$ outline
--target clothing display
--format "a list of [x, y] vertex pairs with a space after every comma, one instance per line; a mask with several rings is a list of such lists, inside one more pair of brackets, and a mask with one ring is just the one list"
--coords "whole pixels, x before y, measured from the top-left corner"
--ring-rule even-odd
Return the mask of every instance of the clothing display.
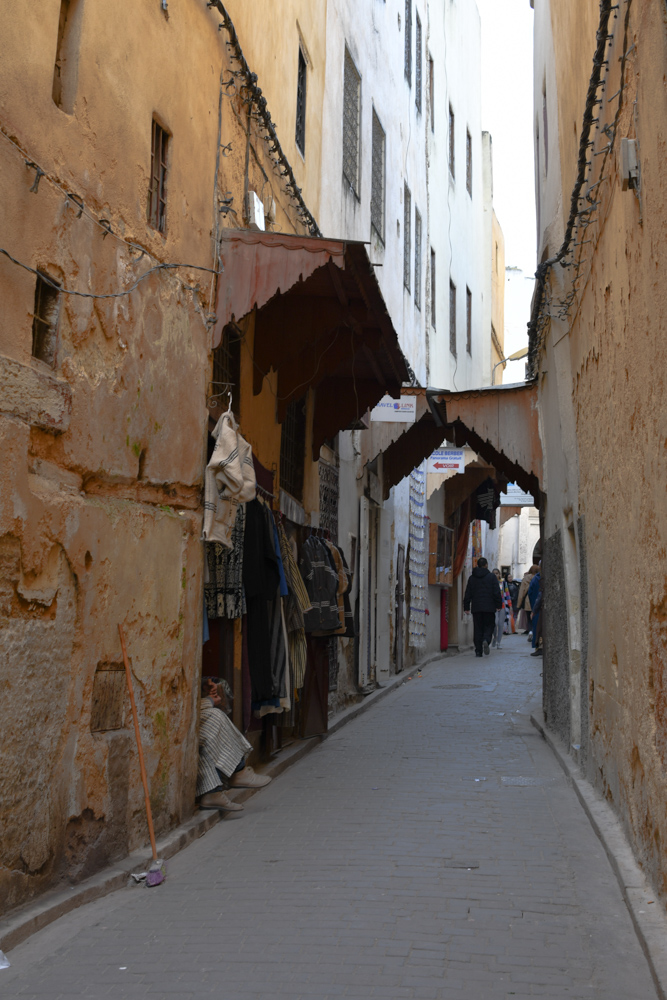
[[207, 615], [209, 619], [225, 617], [231, 619], [239, 618], [245, 611], [243, 595], [243, 581], [242, 577], [245, 527], [245, 504], [237, 504], [235, 521], [231, 534], [231, 547], [224, 546], [219, 542], [206, 542], [206, 563], [205, 568], [207, 572], [204, 589]]
[[500, 491], [493, 479], [489, 477], [477, 488], [473, 497], [473, 518], [479, 520], [485, 520], [489, 525], [492, 530], [496, 528], [496, 511], [500, 503]]
[[227, 547], [232, 547], [231, 534], [235, 521], [238, 504], [253, 500], [256, 492], [256, 480], [251, 447], [240, 434], [233, 414], [230, 410], [221, 417], [212, 433], [215, 443], [214, 450], [205, 472], [203, 539], [210, 542], [216, 541]]
[[312, 535], [305, 540], [301, 553], [300, 570], [309, 595], [312, 607], [304, 616], [304, 620], [306, 632], [325, 634], [335, 632], [341, 626], [338, 611], [338, 598], [339, 576], [332, 561], [329, 550], [322, 539]]

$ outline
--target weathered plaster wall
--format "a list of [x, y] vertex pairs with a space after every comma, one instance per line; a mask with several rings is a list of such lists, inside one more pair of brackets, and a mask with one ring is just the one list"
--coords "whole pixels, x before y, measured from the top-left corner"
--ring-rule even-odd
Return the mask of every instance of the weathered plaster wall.
[[[578, 449], [579, 546], [575, 586], [569, 580], [565, 555], [568, 602], [567, 611], [571, 618], [573, 601], [580, 605], [584, 688], [571, 687], [571, 709], [582, 710], [582, 739], [590, 725], [587, 771], [619, 812], [642, 863], [664, 897], [667, 890], [667, 863], [663, 846], [667, 833], [667, 790], [665, 779], [664, 665], [667, 660], [667, 579], [664, 568], [667, 541], [665, 508], [667, 417], [663, 403], [667, 365], [666, 294], [662, 273], [667, 250], [664, 219], [667, 206], [667, 181], [663, 169], [667, 131], [667, 94], [661, 85], [667, 54], [664, 6], [637, 2], [631, 6], [624, 99], [614, 154], [608, 162], [598, 221], [586, 234], [593, 241], [586, 254], [585, 278], [569, 319], [569, 380]], [[598, 5], [568, 2], [551, 5], [558, 86], [558, 128], [565, 198], [573, 178], [575, 128], [583, 112], [585, 82], [572, 75], [585, 48], [593, 54]], [[618, 144], [624, 135], [638, 139], [641, 168], [641, 203], [632, 191], [622, 192], [618, 172]], [[618, 88], [625, 4], [614, 24], [615, 41], [610, 57], [609, 98]], [[552, 490], [563, 488], [550, 465], [548, 510], [553, 518]], [[602, 108], [605, 123], [615, 111], [615, 100]], [[542, 366], [552, 368], [548, 351]]]

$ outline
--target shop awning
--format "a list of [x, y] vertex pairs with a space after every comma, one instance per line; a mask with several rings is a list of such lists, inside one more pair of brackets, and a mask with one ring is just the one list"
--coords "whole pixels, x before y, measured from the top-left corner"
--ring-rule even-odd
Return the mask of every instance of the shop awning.
[[282, 423], [290, 402], [301, 397], [310, 386], [315, 389], [313, 428], [313, 458], [317, 458], [322, 444], [365, 414], [387, 393], [398, 396], [403, 382], [408, 380], [408, 370], [364, 243], [243, 230], [224, 230], [222, 255], [224, 274], [219, 282], [214, 347], [219, 343], [225, 326], [232, 321], [238, 322], [254, 310], [254, 393], [260, 393], [265, 375], [272, 370], [277, 373], [277, 420]]
[[[535, 386], [522, 384], [499, 386], [457, 392], [433, 389], [412, 390], [424, 395], [430, 408], [418, 407], [419, 418], [387, 447], [383, 455], [383, 491], [386, 499], [390, 490], [446, 440], [460, 447], [468, 444], [487, 464], [495, 469], [500, 482], [513, 482], [532, 495], [538, 505], [542, 481], [542, 455], [537, 416], [537, 391]], [[475, 476], [471, 473], [471, 484]]]

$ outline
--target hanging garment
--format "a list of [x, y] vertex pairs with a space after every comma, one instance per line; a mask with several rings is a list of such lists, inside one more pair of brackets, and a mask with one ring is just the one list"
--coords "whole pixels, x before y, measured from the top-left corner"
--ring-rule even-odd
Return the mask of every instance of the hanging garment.
[[243, 561], [245, 526], [245, 504], [238, 504], [233, 528], [231, 534], [231, 548], [225, 547], [219, 542], [205, 542], [208, 577], [204, 587], [207, 614], [209, 619], [222, 618], [237, 619], [245, 612], [243, 596]]
[[503, 603], [505, 611], [505, 632], [508, 634], [512, 634], [516, 632], [513, 608], [510, 591], [506, 580], [504, 578], [501, 582], [501, 592], [503, 599]]
[[490, 476], [477, 489], [473, 497], [474, 510], [473, 515], [474, 519], [485, 520], [489, 525], [492, 530], [496, 528], [496, 510], [500, 503], [500, 492], [496, 484]]
[[279, 686], [276, 682], [276, 674], [272, 667], [272, 648], [275, 655], [278, 635], [283, 631], [280, 622], [279, 596], [280, 576], [271, 527], [265, 517], [263, 505], [256, 499], [246, 504], [246, 517], [243, 565], [243, 582], [245, 590], [247, 611], [247, 645], [251, 682], [253, 708], [262, 703], [271, 703], [279, 710]]
[[312, 607], [304, 616], [305, 628], [307, 632], [331, 632], [336, 630], [339, 626], [337, 597], [338, 583], [338, 576], [334, 568], [328, 551], [319, 539], [311, 535], [305, 542], [302, 548], [300, 567], [303, 578], [307, 588]]
[[325, 540], [323, 544], [327, 548], [337, 574], [338, 580], [336, 596], [337, 602], [339, 627], [333, 631], [337, 634], [344, 634], [346, 628], [345, 621], [345, 612], [343, 595], [348, 590], [348, 578], [341, 555], [337, 547], [332, 544], [329, 540]]
[[220, 786], [220, 780], [217, 768], [226, 776], [230, 777], [247, 754], [252, 751], [252, 746], [236, 728], [223, 711], [215, 707], [207, 696], [201, 700], [199, 739], [199, 751], [196, 795], [200, 796]]
[[205, 483], [203, 537], [206, 541], [216, 541], [231, 548], [231, 533], [235, 520], [238, 503], [253, 500], [256, 492], [256, 482], [251, 447], [240, 434], [233, 414], [229, 411], [221, 417], [212, 433], [216, 441], [213, 454], [206, 468]]
[[352, 586], [352, 574], [348, 566], [343, 550], [339, 546], [338, 550], [341, 556], [347, 579], [347, 586], [343, 594], [345, 630], [343, 637], [355, 637], [354, 617], [351, 608], [350, 597], [350, 593]]
[[288, 653], [292, 676], [293, 689], [298, 692], [303, 686], [306, 667], [307, 651], [304, 624], [304, 612], [310, 610], [311, 605], [307, 590], [297, 565], [295, 555], [282, 524], [278, 524], [278, 533], [282, 560], [286, 575], [289, 593], [285, 601], [285, 618], [288, 635]]

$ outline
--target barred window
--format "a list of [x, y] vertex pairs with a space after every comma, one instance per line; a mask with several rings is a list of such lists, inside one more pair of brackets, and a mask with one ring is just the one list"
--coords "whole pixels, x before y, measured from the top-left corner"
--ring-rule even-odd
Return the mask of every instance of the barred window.
[[288, 405], [286, 415], [282, 425], [281, 438], [280, 467], [280, 487], [301, 503], [303, 498], [306, 419], [306, 395], [297, 400], [292, 402]]
[[418, 210], [415, 210], [415, 254], [414, 277], [414, 299], [416, 307], [421, 310], [421, 302], [422, 260], [421, 252], [422, 234], [422, 218]]
[[32, 333], [32, 356], [54, 368], [56, 359], [57, 332], [60, 304], [59, 283], [45, 273], [37, 273], [35, 292]]
[[212, 394], [217, 395], [224, 392], [228, 389], [231, 391], [232, 409], [238, 419], [240, 415], [240, 386], [241, 364], [241, 336], [236, 328], [231, 324], [224, 328], [220, 344], [213, 352], [213, 375]]
[[472, 137], [468, 129], [466, 132], [466, 186], [469, 194], [472, 198], [472, 171], [473, 167], [472, 160]]
[[450, 351], [455, 358], [457, 355], [457, 341], [456, 318], [456, 287], [450, 277], [449, 289], [450, 287], [450, 318], [450, 328], [449, 332], [450, 342]]
[[416, 14], [415, 51], [415, 96], [416, 108], [420, 114], [422, 110], [422, 27], [418, 12]]
[[153, 118], [152, 126], [151, 167], [148, 206], [148, 220], [151, 226], [160, 232], [164, 232], [166, 227], [166, 190], [168, 134]]
[[436, 256], [435, 252], [431, 247], [430, 256], [430, 269], [431, 291], [431, 323], [433, 328], [436, 329]]
[[307, 64], [303, 52], [299, 46], [298, 59], [297, 96], [296, 119], [295, 142], [301, 153], [305, 156], [306, 103]]
[[408, 292], [410, 291], [411, 267], [411, 194], [407, 185], [404, 185], [404, 285]]
[[449, 167], [451, 175], [454, 179], [455, 175], [455, 117], [453, 109], [450, 103], [449, 108]]
[[472, 295], [470, 289], [466, 286], [466, 348], [469, 355], [472, 353]]
[[405, 0], [405, 54], [404, 58], [405, 62], [404, 68], [405, 78], [411, 86], [412, 56], [412, 0]]
[[371, 224], [377, 235], [384, 244], [385, 236], [385, 170], [386, 136], [375, 110], [373, 108], [372, 123], [372, 166], [371, 189]]
[[343, 174], [355, 194], [359, 196], [360, 111], [361, 93], [361, 79], [348, 49], [346, 47], [344, 66], [343, 149]]

